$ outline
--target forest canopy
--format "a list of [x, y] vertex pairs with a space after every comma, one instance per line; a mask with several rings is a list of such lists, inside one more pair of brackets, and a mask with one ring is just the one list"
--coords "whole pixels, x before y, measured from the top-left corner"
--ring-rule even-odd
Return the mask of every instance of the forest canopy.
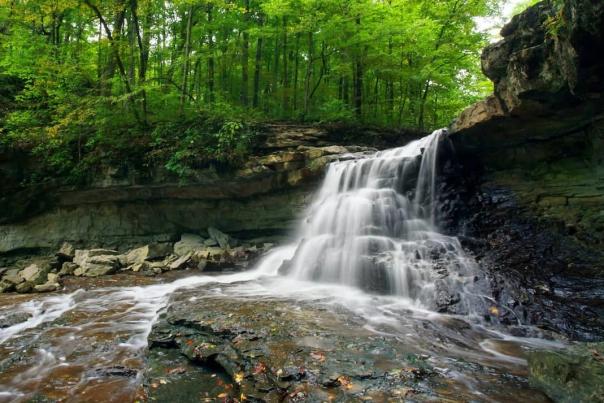
[[0, 0], [0, 144], [27, 148], [44, 157], [55, 169], [72, 170], [106, 154], [138, 145], [153, 157], [164, 158], [175, 171], [183, 170], [194, 153], [208, 154], [205, 158], [231, 163], [246, 153], [251, 136], [244, 128], [252, 122], [279, 120], [309, 122], [354, 122], [381, 126], [427, 130], [447, 125], [463, 108], [491, 91], [491, 85], [480, 73], [480, 52], [489, 39], [476, 29], [475, 18], [497, 13], [498, 0], [42, 0]]

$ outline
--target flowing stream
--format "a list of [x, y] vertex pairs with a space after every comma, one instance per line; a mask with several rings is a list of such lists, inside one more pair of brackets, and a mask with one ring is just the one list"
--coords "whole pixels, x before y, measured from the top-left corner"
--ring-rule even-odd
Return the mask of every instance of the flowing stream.
[[12, 325], [0, 329], [0, 401], [25, 401], [42, 396], [46, 399], [65, 401], [133, 401], [141, 398], [148, 335], [161, 313], [178, 293], [194, 291], [201, 298], [218, 290], [224, 299], [285, 299], [313, 305], [320, 309], [343, 310], [373, 334], [402, 341], [417, 350], [435, 356], [434, 365], [443, 367], [443, 375], [466, 388], [469, 396], [492, 401], [474, 376], [445, 369], [451, 357], [482, 363], [505, 373], [527, 375], [522, 350], [538, 347], [554, 347], [559, 344], [538, 339], [515, 338], [498, 329], [488, 327], [480, 320], [487, 308], [487, 285], [474, 261], [464, 254], [458, 239], [438, 232], [436, 165], [439, 140], [444, 132], [439, 131], [403, 147], [367, 155], [357, 155], [331, 164], [321, 187], [301, 221], [292, 243], [274, 249], [251, 271], [232, 274], [193, 276], [168, 280], [150, 279], [143, 285], [132, 284], [131, 276], [122, 276], [120, 286], [104, 283], [99, 286], [51, 296], [0, 296], [0, 322], [13, 318]]

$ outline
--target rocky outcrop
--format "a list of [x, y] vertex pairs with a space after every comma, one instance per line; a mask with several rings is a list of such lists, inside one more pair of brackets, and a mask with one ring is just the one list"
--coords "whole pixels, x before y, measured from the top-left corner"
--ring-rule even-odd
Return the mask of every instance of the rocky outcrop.
[[589, 343], [576, 345], [565, 350], [557, 351], [540, 351], [532, 352], [529, 357], [530, 380], [531, 384], [545, 391], [550, 398], [557, 402], [604, 402], [604, 343]]
[[463, 112], [451, 129], [450, 143], [455, 151], [441, 161], [443, 186], [443, 203], [447, 201], [447, 217], [452, 233], [462, 233], [465, 248], [474, 254], [480, 265], [491, 277], [492, 292], [499, 306], [497, 320], [509, 326], [519, 322], [562, 333], [573, 339], [600, 340], [604, 337], [603, 307], [604, 285], [604, 209], [604, 60], [600, 56], [604, 51], [604, 3], [593, 0], [566, 0], [559, 2], [541, 2], [514, 17], [502, 30], [502, 40], [487, 47], [482, 56], [483, 72], [494, 82], [494, 94]]
[[[253, 241], [240, 241], [214, 227], [207, 230], [214, 238], [204, 238], [196, 234], [182, 234], [179, 241], [174, 244], [168, 242], [147, 244], [121, 253], [117, 250], [105, 249], [76, 249], [66, 241], [53, 257], [39, 257], [19, 260], [14, 268], [0, 268], [0, 293], [15, 291], [21, 293], [34, 292], [51, 292], [61, 288], [62, 279], [70, 276], [95, 278], [120, 273], [126, 273], [153, 276], [171, 271], [192, 269], [200, 271], [244, 270], [274, 245], [261, 240]], [[221, 244], [215, 239], [220, 239]]]
[[[346, 158], [347, 153], [364, 151], [372, 148], [352, 146], [333, 146], [336, 139], [332, 131], [309, 127], [273, 126], [266, 129], [264, 142], [255, 155], [236, 171], [222, 172], [213, 168], [197, 171], [194, 178], [184, 181], [170, 176], [159, 167], [152, 168], [157, 171], [150, 176], [126, 170], [121, 173], [112, 172], [97, 178], [86, 188], [38, 186], [34, 188], [8, 189], [0, 195], [0, 237], [0, 253], [43, 248], [54, 249], [64, 240], [87, 247], [96, 245], [114, 248], [157, 242], [174, 242], [181, 233], [206, 233], [206, 228], [220, 228], [228, 233], [244, 238], [281, 234], [289, 230], [297, 215], [306, 203], [316, 181], [320, 179], [327, 164], [337, 158]], [[225, 240], [215, 239], [219, 244]], [[0, 173], [6, 171], [0, 166]]]
[[481, 136], [493, 147], [498, 147], [502, 144], [512, 144], [526, 137], [537, 138], [555, 136], [602, 118], [604, 63], [600, 56], [604, 50], [604, 4], [595, 0], [567, 0], [562, 3], [545, 1], [539, 3], [516, 16], [501, 30], [502, 40], [485, 48], [482, 55], [482, 70], [494, 82], [494, 95], [464, 111], [453, 126], [453, 130], [480, 137], [480, 133], [490, 132], [490, 136]]
[[604, 111], [604, 60], [601, 56], [604, 51], [604, 3], [593, 0], [566, 0], [562, 2], [541, 2], [514, 17], [501, 31], [503, 40], [487, 47], [482, 54], [482, 70], [494, 83], [495, 91], [491, 97], [467, 109], [453, 125], [451, 138], [461, 159], [473, 166], [472, 171], [484, 171], [482, 179], [487, 186], [506, 188], [513, 191], [521, 205], [531, 210], [531, 214], [551, 222], [569, 235], [593, 246], [604, 244]]

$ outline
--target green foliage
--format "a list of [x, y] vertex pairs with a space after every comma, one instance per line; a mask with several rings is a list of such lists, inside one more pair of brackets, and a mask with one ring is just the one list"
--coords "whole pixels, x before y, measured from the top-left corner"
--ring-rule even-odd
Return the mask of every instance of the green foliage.
[[41, 177], [62, 174], [79, 181], [93, 174], [104, 163], [163, 164], [181, 177], [191, 176], [197, 168], [212, 165], [226, 168], [240, 165], [253, 147], [252, 122], [277, 119], [328, 122], [356, 122], [395, 127], [414, 127], [426, 130], [446, 125], [460, 110], [489, 91], [480, 72], [479, 55], [486, 38], [475, 30], [474, 17], [492, 14], [499, 0], [392, 0], [384, 1], [362, 0], [135, 0], [0, 0], [0, 145], [24, 149], [34, 154], [44, 166]]

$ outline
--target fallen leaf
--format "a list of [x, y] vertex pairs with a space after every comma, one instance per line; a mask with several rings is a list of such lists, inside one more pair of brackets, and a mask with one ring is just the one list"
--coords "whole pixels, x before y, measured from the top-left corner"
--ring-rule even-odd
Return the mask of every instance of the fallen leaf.
[[255, 367], [253, 373], [256, 375], [260, 374], [265, 372], [267, 368], [266, 367], [262, 362], [259, 362]]
[[234, 381], [237, 383], [241, 383], [244, 378], [244, 374], [241, 372], [234, 374]]
[[176, 368], [167, 369], [167, 373], [170, 375], [178, 374], [182, 374], [186, 372], [186, 369], [183, 367], [174, 367]]
[[326, 358], [325, 355], [325, 353], [318, 351], [314, 351], [310, 353], [310, 354], [312, 358], [319, 361], [320, 362], [324, 362]]
[[341, 386], [347, 389], [351, 389], [353, 386], [350, 378], [346, 376], [341, 376], [337, 378], [337, 380]]

